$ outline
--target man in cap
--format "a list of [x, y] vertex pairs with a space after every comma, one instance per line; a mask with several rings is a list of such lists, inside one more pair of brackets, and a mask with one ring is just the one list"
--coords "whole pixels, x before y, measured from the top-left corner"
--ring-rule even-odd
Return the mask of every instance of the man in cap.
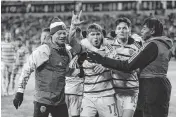
[[71, 53], [66, 49], [65, 42], [67, 38], [66, 25], [58, 18], [54, 18], [51, 23], [50, 26], [50, 32], [52, 43], [44, 44], [40, 46], [34, 51], [33, 51], [24, 67], [23, 68], [22, 73], [19, 79], [19, 83], [18, 87], [17, 92], [13, 101], [14, 105], [17, 109], [21, 104], [23, 100], [24, 91], [28, 80], [30, 75], [34, 70], [35, 72], [35, 86], [34, 107], [34, 117], [48, 117], [49, 113], [54, 117], [68, 117], [68, 112], [67, 107], [65, 103], [64, 89], [65, 83], [65, 75], [67, 71], [67, 67], [69, 62], [70, 62], [71, 57]]

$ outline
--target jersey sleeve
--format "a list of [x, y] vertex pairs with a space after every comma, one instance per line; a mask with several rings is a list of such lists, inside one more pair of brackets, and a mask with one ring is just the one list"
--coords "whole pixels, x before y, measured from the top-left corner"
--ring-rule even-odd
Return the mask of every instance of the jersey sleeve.
[[35, 70], [45, 62], [48, 60], [49, 60], [50, 50], [48, 45], [42, 45], [39, 47], [34, 51], [32, 53], [29, 57], [26, 63], [24, 64], [21, 75], [20, 76], [18, 86], [17, 92], [19, 92], [24, 93], [24, 91], [26, 87], [27, 83], [32, 72]]

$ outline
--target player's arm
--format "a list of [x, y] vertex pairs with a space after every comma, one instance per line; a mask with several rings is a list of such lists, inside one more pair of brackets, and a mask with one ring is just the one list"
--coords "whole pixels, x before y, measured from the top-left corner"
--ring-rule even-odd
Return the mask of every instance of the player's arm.
[[128, 60], [125, 61], [112, 59], [107, 57], [103, 57], [98, 54], [94, 53], [95, 54], [89, 53], [88, 56], [89, 58], [93, 60], [93, 61], [103, 65], [104, 66], [110, 68], [116, 69], [120, 71], [128, 71], [126, 72], [131, 71], [139, 68], [141, 69], [145, 68], [148, 64], [155, 60], [158, 54], [158, 49], [157, 45], [153, 42], [150, 43], [146, 45], [142, 48], [136, 53]]
[[72, 12], [72, 17], [71, 24], [69, 32], [68, 40], [71, 47], [72, 47], [71, 52], [73, 55], [78, 54], [80, 54], [81, 53], [83, 49], [80, 43], [77, 42], [76, 37], [76, 30], [77, 26], [78, 26], [82, 23], [84, 22], [82, 21], [80, 21], [80, 16], [81, 18], [82, 11], [79, 12], [79, 14], [75, 14], [73, 10]]
[[33, 52], [32, 53], [29, 57], [28, 61], [27, 62], [24, 66], [22, 70], [21, 77], [20, 75], [19, 82], [17, 92], [13, 101], [13, 103], [16, 109], [18, 109], [18, 107], [22, 104], [24, 91], [26, 87], [27, 83], [32, 72], [40, 66], [49, 59], [50, 51], [49, 47], [47, 45], [43, 45], [39, 47]]
[[49, 59], [50, 50], [48, 46], [47, 45], [43, 45], [41, 46], [34, 51], [32, 53], [29, 57], [26, 63], [24, 64], [21, 75], [20, 75], [17, 92], [25, 93], [24, 92], [24, 91], [26, 87], [26, 85], [32, 72], [35, 70], [45, 62]]
[[73, 41], [77, 41], [75, 39], [76, 30], [76, 27], [73, 23], [73, 19], [74, 21], [73, 17], [75, 16], [72, 16], [71, 26], [70, 27], [68, 40], [70, 45], [71, 44], [72, 44]]

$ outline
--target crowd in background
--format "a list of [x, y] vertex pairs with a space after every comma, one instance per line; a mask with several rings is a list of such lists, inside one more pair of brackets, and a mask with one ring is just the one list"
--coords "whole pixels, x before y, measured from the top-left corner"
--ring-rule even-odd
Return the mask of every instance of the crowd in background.
[[[4, 74], [4, 76], [9, 76], [8, 78], [8, 82], [2, 82], [8, 87], [4, 89], [4, 96], [10, 94], [8, 90], [10, 82], [12, 82], [12, 88], [13, 92], [11, 93], [14, 93], [15, 83], [15, 79], [16, 75], [20, 74], [22, 72], [18, 69], [21, 69], [28, 58], [28, 56], [34, 49], [40, 45], [41, 45], [41, 34], [44, 30], [42, 29], [49, 27], [49, 25], [51, 29], [51, 21], [53, 16], [40, 16], [28, 15], [24, 14], [20, 16], [5, 16], [1, 17], [1, 34], [2, 36], [1, 41], [3, 42], [1, 49], [4, 56], [8, 56], [7, 53], [8, 53], [10, 49], [12, 52], [11, 56], [14, 58], [18, 58], [11, 61], [6, 62], [6, 58], [0, 60], [4, 62], [3, 67], [4, 68], [5, 68], [3, 72], [10, 71], [11, 69], [11, 73], [7, 74]], [[83, 24], [80, 29], [84, 31], [85, 31], [87, 26], [91, 23], [95, 23], [99, 24], [103, 27], [107, 34], [103, 33], [105, 37], [110, 35], [113, 38], [112, 31], [114, 31], [116, 27], [117, 26], [113, 23], [117, 20], [116, 19], [123, 16], [129, 18], [132, 22], [132, 33], [136, 33], [140, 35], [140, 34], [142, 23], [145, 19], [151, 16], [153, 16], [153, 14], [148, 15], [132, 13], [133, 14], [121, 14], [114, 16], [111, 15], [113, 14], [106, 14], [102, 16], [93, 15], [83, 15], [81, 20], [85, 22]], [[164, 34], [176, 42], [176, 14], [170, 14], [167, 16], [157, 16], [162, 22], [164, 25]], [[61, 17], [57, 16], [66, 24], [68, 31], [70, 28], [70, 23], [73, 17], [69, 16], [65, 16]], [[16, 99], [17, 95], [15, 98], [20, 104], [13, 102], [17, 110], [20, 105], [22, 104], [23, 99], [23, 97], [21, 102], [20, 103], [17, 97]], [[15, 54], [13, 53], [18, 53], [16, 57], [13, 57]], [[23, 93], [19, 93], [17, 94], [23, 96]], [[53, 30], [50, 29], [50, 34]], [[7, 37], [7, 32], [10, 32]], [[11, 64], [15, 63], [14, 66]], [[12, 38], [12, 44], [11, 42], [10, 38], [11, 40]], [[22, 61], [17, 61], [17, 60], [21, 60]], [[23, 42], [23, 44], [21, 43], [19, 42]], [[39, 55], [39, 53], [35, 55]], [[25, 47], [22, 46], [25, 45]], [[153, 51], [153, 49], [150, 50]], [[158, 29], [160, 28], [155, 28]], [[66, 35], [67, 31], [65, 34]], [[8, 49], [7, 47], [8, 44]], [[16, 47], [13, 46], [15, 45]], [[147, 55], [149, 54], [144, 54]], [[38, 58], [40, 57], [35, 57]], [[48, 60], [50, 59], [49, 57]], [[10, 80], [13, 79], [12, 81]]]
[[[12, 34], [13, 40], [14, 40], [19, 37], [21, 37], [22, 41], [28, 46], [30, 51], [31, 51], [35, 48], [40, 44], [40, 35], [42, 31], [42, 29], [48, 27], [52, 18], [52, 16], [42, 15], [44, 16], [37, 16], [29, 15], [23, 14], [25, 15], [17, 16], [2, 16], [1, 19], [1, 40], [3, 40], [3, 36], [5, 32], [10, 31]], [[93, 22], [100, 24], [105, 30], [106, 30], [107, 34], [113, 29], [115, 29], [114, 21], [119, 17], [122, 16], [124, 16], [128, 18], [132, 21], [132, 33], [134, 32], [138, 34], [140, 34], [141, 24], [146, 17], [148, 17], [148, 15], [133, 13], [131, 14], [122, 14], [116, 15], [114, 18], [113, 14], [106, 14], [102, 16], [91, 14], [93, 15], [82, 15], [82, 20], [84, 20], [85, 21], [81, 28], [84, 30], [86, 30], [87, 25]], [[176, 14], [175, 14], [172, 13], [167, 16], [157, 16], [163, 23], [165, 27], [164, 28], [165, 35], [166, 35], [172, 39], [174, 40], [176, 37]], [[59, 18], [63, 20], [68, 27], [69, 28], [71, 20], [71, 16], [64, 16], [62, 17], [58, 16]], [[151, 16], [154, 14], [150, 14]]]

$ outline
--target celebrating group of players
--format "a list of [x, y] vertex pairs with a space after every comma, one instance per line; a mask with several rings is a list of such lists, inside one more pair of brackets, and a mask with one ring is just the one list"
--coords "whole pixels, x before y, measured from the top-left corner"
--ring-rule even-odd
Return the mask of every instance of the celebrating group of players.
[[[138, 104], [139, 108], [144, 114], [144, 116], [157, 117], [166, 117], [168, 113], [171, 86], [168, 80], [165, 76], [166, 75], [170, 54], [170, 40], [162, 35], [163, 28], [161, 22], [155, 18], [149, 18], [145, 20], [141, 33], [144, 43], [136, 41], [136, 39], [141, 37], [131, 34], [131, 22], [127, 17], [122, 17], [116, 20], [116, 30], [115, 28], [116, 37], [112, 40], [103, 36], [103, 29], [99, 24], [93, 23], [88, 26], [86, 38], [83, 38], [82, 33], [79, 26], [84, 22], [80, 20], [82, 10], [79, 14], [73, 13], [69, 34], [66, 30], [65, 24], [58, 18], [54, 18], [51, 23], [49, 33], [44, 40], [50, 40], [38, 47], [30, 56], [28, 62], [24, 65], [21, 76], [20, 76], [18, 89], [13, 102], [15, 107], [17, 108], [22, 104], [24, 90], [30, 75], [35, 70], [35, 88], [34, 111], [34, 117], [47, 117], [50, 112], [53, 117], [93, 117], [97, 116], [102, 117], [133, 117]], [[150, 99], [147, 97], [151, 97], [150, 93], [153, 94], [152, 90], [150, 90], [152, 86], [149, 85], [148, 92], [144, 90], [142, 90], [143, 93], [139, 90], [140, 84], [139, 80], [141, 76], [142, 73], [143, 78], [152, 79], [155, 77], [163, 81], [165, 85], [161, 83], [157, 85], [158, 89], [154, 91], [157, 95], [152, 96], [162, 96], [159, 103], [155, 100]], [[162, 89], [168, 94], [159, 93], [157, 92]], [[142, 103], [138, 102], [138, 97], [142, 99]], [[160, 66], [164, 68], [156, 69], [151, 69]], [[68, 44], [66, 44], [67, 36], [68, 38]], [[157, 40], [156, 43], [151, 40]], [[150, 66], [146, 69], [145, 69], [147, 65]], [[154, 37], [160, 37], [159, 39]], [[143, 69], [145, 73], [142, 72]], [[166, 91], [164, 86], [166, 86]]]
[[[136, 108], [139, 90], [139, 84], [138, 80], [137, 71], [133, 71], [129, 73], [127, 73], [104, 67], [101, 64], [93, 63], [88, 60], [81, 61], [81, 57], [83, 58], [84, 54], [81, 54], [74, 57], [69, 66], [73, 69], [71, 75], [66, 77], [66, 84], [65, 88], [66, 100], [67, 105], [72, 116], [79, 115], [87, 117], [94, 117], [98, 112], [99, 116], [106, 117], [128, 116], [133, 116], [134, 112]], [[107, 56], [111, 58], [125, 60], [129, 59], [132, 55], [134, 53], [141, 47], [130, 35], [131, 31], [131, 23], [129, 19], [122, 17], [124, 18], [119, 18], [116, 22], [116, 38], [113, 40], [104, 39], [102, 31], [102, 27], [96, 23], [90, 24], [87, 30], [87, 38], [77, 43], [85, 44], [86, 47], [89, 42], [94, 46], [86, 48], [94, 49], [98, 51], [98, 49], [103, 50]], [[74, 35], [74, 31], [76, 27], [72, 19], [72, 24], [70, 30], [71, 36], [69, 41], [75, 41], [76, 39]], [[80, 68], [82, 68], [84, 72], [82, 78], [79, 77], [80, 73]]]

